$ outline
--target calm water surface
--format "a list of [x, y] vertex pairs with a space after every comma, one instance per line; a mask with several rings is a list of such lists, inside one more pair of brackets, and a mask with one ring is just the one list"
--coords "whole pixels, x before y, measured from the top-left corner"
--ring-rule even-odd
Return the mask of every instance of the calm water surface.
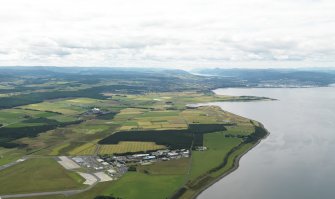
[[234, 95], [249, 95], [270, 97], [278, 99], [278, 101], [213, 103], [220, 106], [225, 110], [262, 122], [271, 133], [269, 137], [261, 142], [258, 146], [244, 156], [241, 160], [239, 169], [221, 180], [201, 194], [198, 199], [335, 199], [335, 87], [329, 87], [327, 88], [307, 88], [291, 89], [287, 88], [269, 89], [219, 89], [215, 91], [219, 94]]

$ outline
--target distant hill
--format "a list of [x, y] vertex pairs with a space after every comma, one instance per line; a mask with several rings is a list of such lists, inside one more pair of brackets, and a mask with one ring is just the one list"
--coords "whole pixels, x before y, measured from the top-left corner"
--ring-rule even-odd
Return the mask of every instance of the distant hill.
[[306, 69], [251, 69], [229, 69], [216, 68], [212, 69], [200, 69], [195, 72], [206, 75], [213, 75], [222, 77], [226, 77], [235, 78], [239, 80], [244, 82], [248, 86], [271, 87], [298, 86], [326, 86], [330, 84], [335, 83], [335, 70], [327, 69], [319, 69], [321, 70], [314, 69], [310, 70]]

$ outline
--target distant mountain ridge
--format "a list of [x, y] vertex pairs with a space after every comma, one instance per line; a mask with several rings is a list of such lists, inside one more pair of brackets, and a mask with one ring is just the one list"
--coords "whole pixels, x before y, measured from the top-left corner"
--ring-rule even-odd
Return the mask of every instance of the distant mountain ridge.
[[247, 86], [271, 87], [275, 87], [280, 86], [280, 87], [287, 86], [326, 86], [335, 83], [335, 70], [327, 69], [321, 69], [319, 70], [315, 69], [311, 70], [305, 69], [229, 69], [216, 68], [212, 69], [199, 69], [195, 71], [198, 73], [208, 75], [214, 75], [222, 77], [226, 77], [235, 78], [245, 82]]

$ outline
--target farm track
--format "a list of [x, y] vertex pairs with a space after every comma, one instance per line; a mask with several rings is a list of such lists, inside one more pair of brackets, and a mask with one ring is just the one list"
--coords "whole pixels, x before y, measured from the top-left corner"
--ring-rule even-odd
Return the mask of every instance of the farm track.
[[12, 122], [14, 123], [5, 124], [7, 125], [0, 126], [0, 129], [5, 127], [8, 126], [12, 125], [13, 124], [20, 123], [18, 122]]
[[101, 145], [97, 144], [96, 143], [95, 152], [94, 150], [94, 155], [98, 155], [99, 151], [100, 151]]

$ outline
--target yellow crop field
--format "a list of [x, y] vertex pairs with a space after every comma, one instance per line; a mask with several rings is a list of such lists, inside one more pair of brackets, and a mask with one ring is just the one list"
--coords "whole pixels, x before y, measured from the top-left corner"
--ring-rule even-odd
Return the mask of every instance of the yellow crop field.
[[153, 124], [149, 121], [138, 121], [138, 123], [137, 121], [138, 125], [143, 126], [148, 126]]
[[118, 129], [121, 131], [128, 131], [132, 129], [133, 128], [137, 128], [134, 126], [123, 126]]
[[98, 102], [100, 100], [89, 98], [76, 98], [74, 99], [73, 99], [65, 100], [70, 103], [81, 104], [93, 104]]
[[80, 153], [76, 155], [94, 155], [96, 147], [95, 145], [90, 147], [89, 147], [80, 152], [78, 152]]
[[111, 154], [116, 153], [135, 152], [152, 150], [156, 150], [166, 148], [164, 145], [157, 145], [156, 143], [152, 142], [142, 142], [124, 141], [126, 142], [121, 142], [117, 144], [104, 145], [100, 145], [99, 154]]
[[77, 147], [69, 152], [69, 155], [93, 155], [95, 151], [96, 147], [96, 142], [91, 142], [84, 144], [78, 147]]
[[146, 112], [148, 111], [144, 109], [134, 108], [127, 108], [120, 111], [122, 112], [119, 114], [141, 114], [145, 112]]
[[68, 147], [69, 145], [70, 147], [70, 143], [64, 143], [66, 144], [62, 144], [52, 149], [52, 150], [49, 155], [59, 155], [61, 150], [64, 148]]
[[169, 129], [178, 128], [187, 128], [188, 127], [187, 124], [163, 124], [162, 127], [165, 128], [171, 128]]
[[144, 126], [140, 126], [144, 129], [153, 129], [157, 130], [161, 128], [162, 128], [162, 126], [158, 124], [154, 124], [156, 125]]
[[20, 107], [26, 109], [31, 109], [41, 111], [52, 111], [60, 113], [66, 115], [75, 115], [84, 112], [84, 109], [83, 109], [79, 107], [69, 106], [71, 105], [67, 104], [63, 101], [60, 101], [56, 102], [43, 102], [35, 104], [31, 104], [23, 106]]

